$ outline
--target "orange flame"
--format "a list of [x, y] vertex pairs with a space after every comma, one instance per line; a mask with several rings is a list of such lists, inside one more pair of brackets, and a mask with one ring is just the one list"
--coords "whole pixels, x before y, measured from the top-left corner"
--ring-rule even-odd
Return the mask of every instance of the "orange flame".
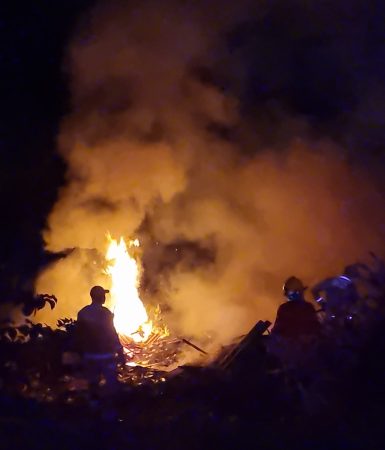
[[[140, 269], [137, 262], [129, 253], [123, 237], [118, 241], [107, 235], [109, 242], [109, 246], [106, 254], [106, 258], [108, 262], [106, 273], [111, 276], [112, 285], [111, 290], [112, 309], [114, 313], [114, 322], [115, 328], [123, 341], [129, 338], [137, 342], [145, 342], [153, 331], [153, 323], [149, 319], [145, 306], [141, 300], [138, 292]], [[129, 240], [128, 247], [139, 247], [139, 240]]]

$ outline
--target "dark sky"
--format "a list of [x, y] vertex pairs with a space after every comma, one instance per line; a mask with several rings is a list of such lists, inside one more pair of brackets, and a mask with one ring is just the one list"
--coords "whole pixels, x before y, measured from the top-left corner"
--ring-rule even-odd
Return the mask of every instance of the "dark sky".
[[[245, 119], [259, 117], [260, 134], [267, 143], [273, 137], [267, 133], [282, 114], [303, 119], [309, 124], [312, 133], [331, 137], [346, 147], [364, 162], [373, 155], [382, 155], [385, 137], [385, 8], [381, 1], [281, 1], [264, 2], [264, 14], [257, 19], [251, 18], [222, 38], [227, 41], [227, 57], [232, 61], [233, 71], [223, 73], [219, 64], [210, 75], [214, 81], [238, 94]], [[55, 141], [61, 118], [69, 108], [69, 95], [66, 76], [63, 70], [63, 58], [66, 44], [80, 15], [95, 2], [88, 0], [40, 0], [2, 3], [0, 21], [1, 111], [0, 122], [0, 203], [1, 209], [0, 278], [7, 297], [21, 287], [18, 276], [24, 279], [32, 276], [45, 259], [42, 249], [40, 233], [64, 176], [64, 164], [55, 154]], [[246, 68], [246, 82], [237, 85], [239, 63]]]
[[61, 0], [53, 2], [46, 0], [34, 2], [25, 1], [17, 2], [2, 2], [0, 18], [0, 58], [1, 80], [0, 135], [0, 197], [1, 219], [0, 256], [0, 280], [7, 296], [15, 289], [20, 289], [19, 277], [24, 278], [32, 275], [43, 260], [42, 244], [39, 231], [44, 225], [45, 218], [55, 199], [58, 187], [63, 181], [64, 165], [55, 154], [55, 144], [60, 118], [68, 108], [68, 95], [66, 79], [62, 69], [62, 61], [66, 43], [79, 15], [91, 2], [87, 0]]

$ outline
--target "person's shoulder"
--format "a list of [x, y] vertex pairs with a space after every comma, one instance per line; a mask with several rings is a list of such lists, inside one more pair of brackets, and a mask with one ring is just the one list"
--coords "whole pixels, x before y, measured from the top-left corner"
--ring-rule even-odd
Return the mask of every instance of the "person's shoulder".
[[278, 308], [278, 311], [282, 311], [289, 310], [293, 307], [291, 306], [293, 302], [288, 301], [288, 302], [281, 303]]
[[103, 306], [101, 308], [102, 313], [107, 316], [109, 317], [114, 315], [113, 314], [108, 308], [107, 308]]
[[315, 309], [314, 305], [310, 302], [306, 300], [303, 302], [301, 303], [303, 303], [302, 307], [305, 309], [313, 311], [315, 311]]
[[87, 305], [78, 311], [77, 318], [78, 321], [88, 321], [91, 313], [90, 305]]
[[90, 306], [92, 305], [87, 305], [85, 306], [81, 309], [79, 310], [78, 315], [81, 315], [85, 313], [90, 310]]
[[294, 301], [289, 301], [280, 305], [279, 309], [284, 310], [296, 310], [294, 311], [305, 309], [307, 310], [314, 309], [313, 305], [309, 302], [305, 300], [296, 300]]

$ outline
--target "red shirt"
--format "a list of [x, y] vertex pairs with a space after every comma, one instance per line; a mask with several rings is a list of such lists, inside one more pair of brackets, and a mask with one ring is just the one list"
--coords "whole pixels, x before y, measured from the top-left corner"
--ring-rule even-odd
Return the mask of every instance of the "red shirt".
[[311, 303], [303, 300], [293, 300], [280, 305], [278, 309], [275, 323], [272, 332], [277, 335], [294, 338], [306, 335], [311, 335], [319, 333], [320, 326], [315, 309]]

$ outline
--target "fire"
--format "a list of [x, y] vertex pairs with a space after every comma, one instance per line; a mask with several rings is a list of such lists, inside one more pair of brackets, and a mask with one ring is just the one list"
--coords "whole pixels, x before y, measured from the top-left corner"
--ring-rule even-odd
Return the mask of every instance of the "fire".
[[[120, 238], [119, 242], [108, 235], [109, 245], [106, 255], [106, 259], [108, 262], [106, 273], [111, 276], [112, 285], [111, 290], [112, 309], [114, 313], [114, 325], [122, 341], [131, 339], [137, 342], [145, 342], [153, 331], [153, 326], [152, 322], [149, 318], [145, 307], [138, 293], [140, 269], [137, 262], [129, 253], [123, 237]], [[139, 247], [139, 241], [137, 240], [130, 240], [128, 244], [128, 248]]]

